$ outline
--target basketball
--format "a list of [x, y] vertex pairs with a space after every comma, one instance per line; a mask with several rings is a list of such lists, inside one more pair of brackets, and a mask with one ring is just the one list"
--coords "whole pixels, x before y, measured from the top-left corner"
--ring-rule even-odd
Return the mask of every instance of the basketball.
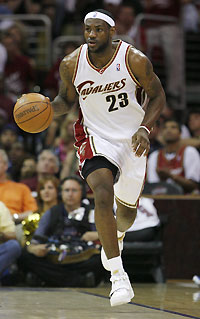
[[44, 131], [51, 124], [53, 117], [53, 109], [50, 102], [48, 98], [40, 94], [36, 93], [29, 93], [21, 96], [17, 101], [14, 107], [13, 114], [16, 124], [23, 130], [30, 133], [38, 133]]

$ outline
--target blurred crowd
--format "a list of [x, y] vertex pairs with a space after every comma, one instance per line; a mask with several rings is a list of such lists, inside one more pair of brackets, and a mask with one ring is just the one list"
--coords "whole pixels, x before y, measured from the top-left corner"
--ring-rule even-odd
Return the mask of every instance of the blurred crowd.
[[[41, 133], [35, 134], [26, 133], [18, 128], [14, 121], [12, 112], [15, 103], [22, 94], [30, 92], [39, 92], [48, 96], [51, 100], [56, 96], [60, 82], [59, 67], [62, 58], [77, 48], [80, 43], [71, 40], [64, 43], [60, 54], [52, 62], [49, 68], [38, 66], [36, 57], [31, 53], [28, 35], [28, 30], [36, 25], [34, 18], [27, 22], [22, 22], [18, 19], [12, 19], [12, 15], [25, 14], [34, 15], [46, 15], [51, 20], [51, 43], [60, 36], [68, 36], [83, 35], [83, 20], [86, 13], [97, 8], [104, 8], [112, 13], [116, 21], [117, 36], [139, 47], [152, 61], [157, 51], [162, 49], [166, 77], [164, 84], [167, 98], [167, 104], [150, 135], [151, 146], [148, 162], [147, 177], [144, 192], [154, 194], [164, 193], [191, 194], [200, 194], [200, 106], [188, 107], [182, 97], [184, 84], [184, 55], [183, 32], [200, 33], [200, 0], [89, 0], [0, 0], [0, 212], [0, 248], [2, 243], [8, 242], [9, 248], [4, 247], [5, 252], [10, 251], [11, 255], [5, 259], [9, 262], [0, 269], [0, 276], [15, 259], [19, 257], [21, 247], [17, 244], [16, 237], [22, 245], [31, 243], [31, 236], [37, 228], [41, 216], [46, 212], [50, 212], [52, 207], [59, 204], [59, 196], [58, 184], [70, 176], [74, 176], [75, 186], [79, 185], [78, 161], [74, 147], [73, 125], [78, 117], [79, 104], [76, 100], [70, 114], [53, 121], [48, 129]], [[22, 254], [26, 264], [26, 272], [30, 271], [30, 264], [43, 268], [46, 262], [38, 264], [38, 256], [45, 258], [47, 252], [41, 237], [49, 234], [44, 224], [49, 222], [47, 217], [43, 220], [43, 226], [38, 241], [39, 248], [30, 248]], [[85, 233], [91, 231], [92, 237], [81, 231], [81, 237], [87, 242], [96, 242], [98, 238], [95, 232], [94, 221], [89, 220]], [[88, 274], [87, 282], [99, 283], [100, 279], [96, 274], [91, 278], [91, 266], [97, 263], [98, 254], [94, 254], [91, 265], [84, 271]], [[70, 212], [82, 207], [88, 212], [89, 207], [82, 205], [81, 196], [78, 200], [78, 207], [71, 205], [67, 202], [65, 209]], [[142, 15], [154, 15], [141, 23], [138, 30], [138, 22]], [[4, 223], [8, 209], [12, 216]], [[85, 185], [87, 195], [91, 193], [90, 189]], [[13, 222], [18, 227], [16, 236]], [[37, 257], [31, 258], [31, 251]], [[48, 273], [55, 270], [53, 265]], [[68, 231], [70, 225], [65, 220]], [[103, 269], [97, 268], [100, 274]], [[4, 236], [5, 228], [8, 235]], [[67, 272], [73, 271], [68, 267]], [[30, 277], [29, 282], [34, 278]]]

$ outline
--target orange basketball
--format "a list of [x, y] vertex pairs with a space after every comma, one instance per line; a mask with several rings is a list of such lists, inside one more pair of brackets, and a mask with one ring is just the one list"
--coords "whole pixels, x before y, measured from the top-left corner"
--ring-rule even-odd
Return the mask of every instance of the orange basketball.
[[38, 133], [45, 130], [49, 126], [52, 121], [53, 117], [53, 109], [50, 102], [48, 98], [40, 94], [36, 93], [29, 93], [21, 96], [17, 101], [14, 107], [13, 113], [16, 124], [23, 130], [30, 133]]

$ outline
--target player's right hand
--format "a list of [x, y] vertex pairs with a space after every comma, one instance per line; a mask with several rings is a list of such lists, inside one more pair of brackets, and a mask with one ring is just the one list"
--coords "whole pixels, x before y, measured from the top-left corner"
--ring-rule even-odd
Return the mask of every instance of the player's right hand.
[[135, 152], [135, 155], [139, 157], [143, 156], [141, 155], [147, 156], [150, 149], [150, 143], [149, 139], [148, 134], [145, 129], [141, 128], [139, 128], [137, 132], [133, 135], [132, 140], [132, 141], [133, 152]]

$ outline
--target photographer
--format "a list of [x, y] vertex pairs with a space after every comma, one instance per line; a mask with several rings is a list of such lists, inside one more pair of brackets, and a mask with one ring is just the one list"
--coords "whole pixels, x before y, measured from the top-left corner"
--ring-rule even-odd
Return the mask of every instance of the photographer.
[[[94, 286], [101, 282], [103, 269], [100, 260], [99, 250], [93, 242], [98, 241], [98, 236], [95, 228], [94, 219], [94, 213], [90, 206], [82, 201], [85, 196], [85, 186], [82, 180], [77, 176], [68, 177], [61, 181], [61, 194], [62, 202], [46, 211], [42, 217], [32, 239], [31, 244], [24, 249], [20, 262], [21, 266], [25, 272], [31, 272], [33, 279], [35, 275], [45, 285], [61, 287]], [[28, 277], [30, 280], [30, 273]]]

